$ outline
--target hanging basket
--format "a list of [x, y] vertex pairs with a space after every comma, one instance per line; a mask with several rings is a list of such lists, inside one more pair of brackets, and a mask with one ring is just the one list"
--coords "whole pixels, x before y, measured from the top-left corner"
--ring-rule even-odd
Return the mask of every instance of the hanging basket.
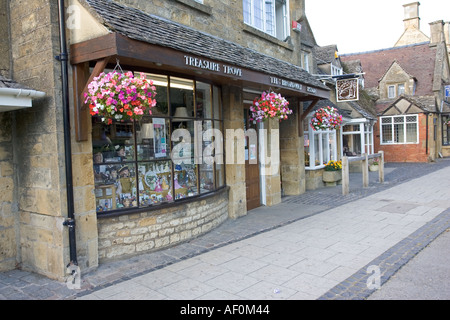
[[342, 122], [342, 115], [339, 114], [337, 109], [333, 107], [328, 106], [323, 108], [318, 109], [314, 114], [310, 122], [311, 127], [316, 131], [321, 130], [334, 130], [339, 129]]
[[129, 120], [134, 121], [139, 120], [145, 115], [151, 115], [151, 110], [156, 104], [155, 96], [156, 94], [156, 89], [153, 85], [153, 81], [146, 78], [145, 74], [141, 73], [139, 78], [135, 77], [131, 71], [126, 73], [114, 71], [107, 73], [102, 72], [99, 76], [94, 78], [92, 82], [88, 85], [88, 91], [85, 95], [85, 103], [89, 104], [90, 114], [93, 116], [99, 116], [107, 124], [111, 124], [113, 120], [120, 121], [124, 121]]
[[268, 119], [277, 119], [280, 121], [287, 119], [289, 114], [292, 114], [292, 110], [288, 108], [289, 103], [281, 94], [277, 94], [273, 92], [267, 93], [263, 92], [261, 96], [257, 98], [253, 101], [253, 105], [249, 108], [252, 113], [250, 120], [259, 122], [264, 121]]

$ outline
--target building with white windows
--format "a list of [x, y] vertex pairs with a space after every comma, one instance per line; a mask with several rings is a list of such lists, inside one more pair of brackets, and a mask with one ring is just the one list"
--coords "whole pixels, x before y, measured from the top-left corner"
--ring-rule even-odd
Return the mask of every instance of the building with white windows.
[[361, 65], [365, 73], [365, 87], [376, 102], [378, 121], [374, 131], [375, 138], [374, 145], [376, 151], [384, 151], [386, 161], [397, 162], [421, 162], [432, 161], [437, 158], [450, 156], [450, 127], [447, 123], [450, 116], [450, 101], [446, 94], [446, 90], [450, 81], [450, 69], [448, 49], [449, 41], [449, 23], [441, 20], [429, 23], [430, 29], [430, 38], [420, 30], [419, 1], [404, 5], [405, 11], [405, 30], [394, 47], [367, 52], [350, 54], [340, 57], [344, 62], [351, 64], [356, 62]]

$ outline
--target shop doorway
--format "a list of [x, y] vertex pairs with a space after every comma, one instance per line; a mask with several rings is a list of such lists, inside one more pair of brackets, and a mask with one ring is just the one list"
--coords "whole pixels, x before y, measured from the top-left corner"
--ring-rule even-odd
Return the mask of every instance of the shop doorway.
[[257, 125], [250, 121], [250, 113], [249, 106], [244, 106], [244, 130], [254, 129], [256, 133], [252, 136], [245, 135], [245, 171], [246, 175], [245, 179], [246, 187], [246, 191], [247, 211], [261, 206], [260, 185], [260, 174], [258, 156], [258, 130]]

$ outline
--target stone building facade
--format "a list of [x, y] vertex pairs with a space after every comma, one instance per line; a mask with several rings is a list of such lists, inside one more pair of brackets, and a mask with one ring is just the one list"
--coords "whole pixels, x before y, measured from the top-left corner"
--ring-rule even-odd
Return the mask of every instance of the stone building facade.
[[[63, 63], [54, 57], [62, 57], [59, 24], [60, 9], [56, 1], [35, 0], [26, 2], [0, 0], [0, 29], [2, 45], [0, 72], [10, 78], [46, 95], [34, 98], [32, 108], [0, 113], [0, 271], [18, 267], [61, 280], [66, 276], [66, 268], [74, 255], [82, 272], [95, 268], [102, 262], [172, 246], [210, 231], [225, 220], [245, 215], [251, 206], [274, 205], [281, 201], [282, 187], [286, 194], [298, 194], [304, 191], [303, 135], [299, 129], [304, 102], [329, 98], [329, 89], [301, 68], [301, 37], [291, 22], [300, 22], [305, 9], [303, 0], [271, 1], [273, 12], [286, 13], [280, 18], [274, 18], [273, 23], [260, 25], [249, 1], [221, 0], [172, 0], [168, 1], [100, 0], [65, 0], [65, 34], [68, 48], [70, 143], [65, 141]], [[202, 121], [222, 130], [224, 146], [233, 139], [237, 145], [222, 153], [237, 158], [243, 155], [239, 145], [240, 134], [249, 128], [266, 129], [267, 137], [261, 134], [255, 144], [246, 145], [247, 162], [241, 163], [226, 160], [222, 166], [216, 162], [213, 167], [214, 176], [211, 181], [199, 179], [209, 171], [192, 166], [197, 185], [190, 185], [178, 199], [168, 200], [168, 190], [176, 194], [175, 174], [179, 178], [189, 173], [188, 167], [176, 167], [165, 151], [163, 161], [153, 156], [140, 163], [137, 157], [123, 161], [114, 156], [108, 159], [135, 169], [132, 177], [125, 177], [135, 185], [127, 193], [123, 184], [103, 178], [113, 166], [104, 160], [96, 167], [95, 152], [96, 144], [106, 131], [117, 146], [133, 147], [127, 151], [144, 150], [140, 135], [145, 130], [138, 124], [105, 126], [90, 116], [84, 103], [83, 94], [88, 83], [103, 71], [111, 70], [120, 63], [121, 68], [135, 72], [145, 72], [155, 79], [167, 79], [158, 83], [158, 90], [166, 90], [169, 110], [144, 122], [155, 128], [172, 132], [178, 119], [175, 113], [177, 97], [175, 83], [192, 84], [183, 103], [188, 106], [190, 94], [196, 102], [193, 111], [201, 111], [210, 102], [211, 116], [188, 115], [186, 122]], [[285, 121], [270, 120], [259, 125], [248, 121], [248, 107], [262, 91], [277, 91], [289, 100], [293, 114]], [[159, 177], [169, 177], [169, 189], [157, 195], [138, 179], [150, 177], [150, 171]], [[67, 196], [72, 187], [76, 242], [69, 235], [70, 207]], [[259, 160], [265, 157], [281, 165], [251, 167], [252, 156]], [[72, 167], [71, 180], [64, 171], [69, 162]], [[71, 150], [70, 162], [64, 154], [69, 146]], [[248, 196], [257, 188], [255, 199]], [[255, 182], [250, 185], [251, 171]], [[161, 204], [150, 205], [150, 199]], [[129, 196], [137, 203], [130, 205]], [[109, 155], [102, 151], [103, 160]], [[158, 102], [164, 106], [162, 97]]]

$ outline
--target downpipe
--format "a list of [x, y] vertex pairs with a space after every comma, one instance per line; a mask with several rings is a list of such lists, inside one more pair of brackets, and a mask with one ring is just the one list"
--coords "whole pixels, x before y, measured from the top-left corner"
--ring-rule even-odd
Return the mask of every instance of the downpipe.
[[65, 169], [66, 183], [67, 205], [67, 218], [62, 225], [68, 227], [70, 256], [70, 261], [67, 267], [73, 265], [77, 266], [76, 241], [75, 227], [74, 208], [73, 178], [72, 173], [72, 154], [70, 128], [70, 115], [68, 76], [68, 57], [66, 39], [65, 10], [65, 0], [58, 0], [60, 41], [61, 53], [55, 58], [61, 62], [62, 99], [63, 105], [64, 144], [65, 146]]

